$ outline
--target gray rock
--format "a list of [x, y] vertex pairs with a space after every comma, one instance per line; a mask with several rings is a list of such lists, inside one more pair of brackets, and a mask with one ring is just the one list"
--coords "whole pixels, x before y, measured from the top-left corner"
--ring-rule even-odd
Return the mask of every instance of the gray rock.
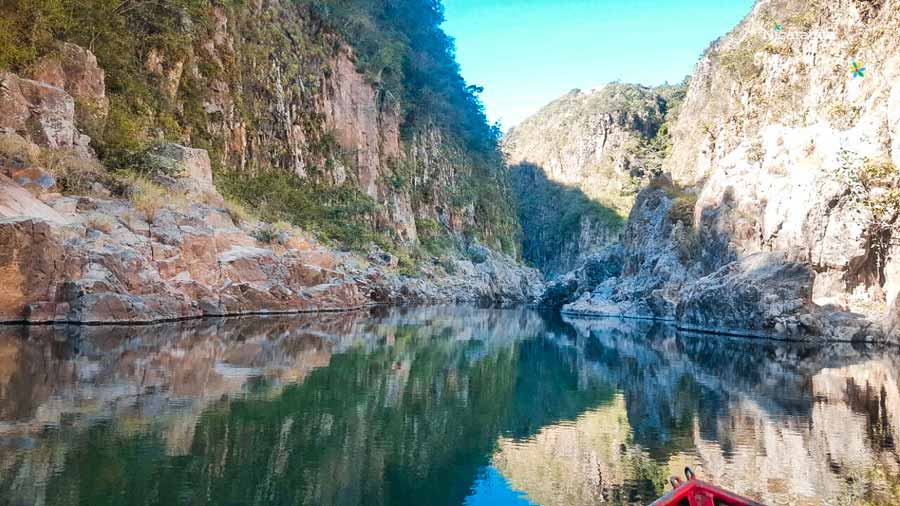
[[145, 154], [144, 161], [154, 178], [160, 183], [167, 187], [180, 190], [211, 193], [215, 191], [212, 174], [211, 163], [207, 150], [192, 148], [173, 143], [169, 143], [152, 148]]
[[802, 333], [809, 335], [821, 334], [822, 330], [815, 325], [813, 315], [819, 311], [811, 301], [811, 290], [814, 274], [807, 264], [789, 261], [783, 252], [754, 254], [727, 265], [716, 272], [689, 284], [681, 291], [676, 309], [676, 317], [680, 325], [686, 328], [785, 338], [800, 338]]

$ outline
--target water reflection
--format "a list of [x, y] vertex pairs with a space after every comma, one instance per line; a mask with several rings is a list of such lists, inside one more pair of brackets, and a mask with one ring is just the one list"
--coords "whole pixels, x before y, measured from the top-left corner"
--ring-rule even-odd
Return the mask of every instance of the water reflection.
[[689, 464], [704, 477], [770, 504], [900, 504], [900, 461], [893, 437], [900, 424], [897, 350], [845, 345], [814, 347], [686, 335], [652, 323], [611, 320], [569, 320], [525, 310], [442, 308], [378, 310], [373, 314], [234, 319], [142, 327], [0, 327], [0, 504], [335, 504], [542, 504], [547, 505], [646, 504], [661, 493], [667, 476]]

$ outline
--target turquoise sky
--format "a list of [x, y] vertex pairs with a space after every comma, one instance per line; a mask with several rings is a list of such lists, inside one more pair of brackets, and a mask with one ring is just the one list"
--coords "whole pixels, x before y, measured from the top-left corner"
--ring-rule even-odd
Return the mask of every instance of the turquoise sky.
[[446, 11], [445, 31], [456, 39], [457, 57], [467, 82], [486, 87], [482, 96], [490, 121], [501, 120], [504, 128], [511, 127], [550, 101], [574, 88], [589, 89], [611, 81], [634, 82], [650, 85], [679, 82], [691, 72], [696, 61], [710, 42], [732, 29], [751, 9], [754, 0], [444, 0]]

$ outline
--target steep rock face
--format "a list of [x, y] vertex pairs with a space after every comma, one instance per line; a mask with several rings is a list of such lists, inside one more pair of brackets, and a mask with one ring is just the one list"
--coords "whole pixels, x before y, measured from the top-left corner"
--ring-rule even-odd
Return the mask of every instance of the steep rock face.
[[89, 140], [78, 131], [75, 125], [75, 100], [63, 90], [42, 82], [25, 79], [8, 72], [0, 72], [0, 128], [51, 148], [69, 148], [87, 152]]
[[624, 263], [619, 276], [606, 278], [597, 283], [591, 284], [578, 301], [564, 306], [564, 312], [571, 314], [598, 315], [624, 315], [628, 317], [674, 319], [678, 293], [685, 281], [702, 274], [701, 266], [691, 264], [689, 257], [692, 243], [689, 239], [690, 232], [683, 221], [672, 211], [676, 204], [670, 186], [663, 184], [655, 184], [640, 193], [622, 235], [622, 243]]
[[616, 240], [637, 192], [650, 176], [658, 172], [665, 149], [666, 132], [664, 124], [679, 102], [684, 90], [678, 86], [654, 88], [623, 84], [611, 84], [586, 92], [575, 90], [553, 102], [512, 130], [504, 140], [504, 149], [511, 163], [515, 190], [520, 202], [519, 213], [525, 233], [524, 255], [551, 276], [574, 269], [591, 253]]
[[44, 57], [31, 68], [29, 74], [30, 78], [64, 90], [76, 101], [76, 117], [79, 129], [90, 131], [102, 127], [109, 113], [109, 100], [106, 94], [105, 72], [100, 67], [94, 54], [79, 46], [65, 42], [57, 53]]
[[[516, 255], [518, 246], [512, 239], [515, 227], [477, 216], [482, 206], [470, 197], [472, 185], [495, 185], [506, 192], [498, 162], [495, 174], [480, 180], [475, 167], [485, 162], [475, 159], [458, 136], [425, 117], [411, 119], [408, 104], [365, 73], [354, 43], [335, 34], [318, 12], [303, 3], [278, 0], [229, 8], [210, 4], [209, 31], [195, 30], [193, 43], [180, 54], [171, 54], [162, 48], [151, 48], [145, 62], [145, 72], [159, 81], [160, 92], [170, 97], [176, 111], [199, 109], [192, 118], [179, 118], [179, 144], [208, 147], [213, 165], [251, 175], [273, 169], [294, 173], [303, 181], [358, 192], [376, 204], [368, 219], [359, 219], [401, 244], [416, 244], [419, 238], [418, 221], [435, 221], [458, 238], [473, 231], [490, 246]], [[513, 220], [511, 208], [499, 211]]]
[[[900, 284], [896, 258], [897, 200], [890, 190], [899, 182], [897, 167], [900, 163], [898, 115], [900, 45], [893, 35], [900, 26], [900, 5], [896, 2], [810, 2], [762, 0], [736, 29], [713, 45], [698, 64], [681, 115], [673, 131], [674, 149], [667, 166], [678, 184], [702, 184], [697, 213], [729, 201], [731, 210], [708, 223], [730, 231], [731, 246], [744, 255], [760, 251], [786, 251], [793, 260], [809, 262], [817, 274], [812, 298], [822, 304], [833, 304], [877, 318], [895, 301]], [[854, 77], [851, 64], [854, 60], [868, 68], [863, 76]], [[773, 28], [775, 21], [783, 26], [779, 31]]]
[[[690, 247], [681, 260], [689, 275], [673, 277], [658, 265], [671, 265], [672, 252], [627, 274], [655, 286], [676, 280], [662, 306], [679, 310], [656, 312], [658, 297], [637, 291], [620, 301], [621, 291], [598, 288], [568, 308], [573, 312], [647, 315], [676, 319], [681, 325], [787, 338], [866, 340], [897, 339], [890, 320], [900, 284], [896, 241], [900, 203], [895, 189], [900, 181], [897, 156], [897, 74], [900, 46], [891, 34], [900, 26], [900, 4], [890, 1], [875, 3], [760, 0], [739, 26], [711, 46], [697, 66], [673, 133], [673, 153], [664, 164], [679, 192], [686, 196], [678, 213], [691, 233], [685, 236]], [[655, 244], [670, 236], [650, 219], [622, 242]], [[868, 67], [863, 76], [853, 76], [852, 61]], [[634, 304], [650, 309], [635, 312]]]

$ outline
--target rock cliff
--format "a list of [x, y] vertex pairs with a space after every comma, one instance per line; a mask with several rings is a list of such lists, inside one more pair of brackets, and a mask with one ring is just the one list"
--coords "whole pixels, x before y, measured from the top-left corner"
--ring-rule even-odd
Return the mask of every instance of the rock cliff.
[[658, 173], [668, 148], [668, 127], [674, 120], [685, 91], [684, 85], [652, 88], [637, 85], [613, 83], [590, 91], [574, 90], [546, 106], [509, 132], [502, 143], [512, 169], [514, 191], [519, 202], [519, 215], [524, 231], [523, 255], [551, 277], [576, 268], [586, 257], [604, 246], [615, 242], [638, 192], [651, 176]]
[[[222, 5], [201, 0], [141, 4], [108, 12], [98, 3], [61, 2], [76, 10], [15, 2], [0, 9], [5, 17], [34, 19], [32, 30], [11, 33], [33, 48], [21, 53], [0, 44], [0, 279], [0, 321], [145, 322], [213, 315], [350, 309], [378, 302], [478, 301], [507, 303], [532, 299], [541, 282], [535, 271], [517, 265], [517, 222], [505, 195], [509, 191], [495, 130], [486, 124], [474, 87], [465, 85], [452, 58], [451, 41], [439, 30], [440, 10], [430, 3], [411, 0], [400, 6], [362, 6], [353, 16], [309, 2], [256, 2]], [[359, 19], [391, 24], [373, 32], [360, 31]], [[377, 8], [403, 8], [403, 15], [381, 18]], [[95, 27], [82, 17], [102, 15], [110, 18]], [[425, 24], [405, 24], [417, 16], [430, 16]], [[382, 46], [395, 48], [397, 55], [377, 53]], [[435, 69], [409, 67], [411, 59]]]
[[[760, 0], [736, 29], [712, 44], [696, 67], [678, 119], [672, 129], [673, 148], [663, 167], [671, 176], [666, 196], [657, 188], [646, 189], [638, 201], [661, 202], [652, 212], [636, 207], [622, 240], [624, 248], [644, 260], [639, 269], [626, 269], [616, 284], [571, 285], [560, 302], [582, 297], [566, 311], [593, 314], [617, 314], [676, 319], [681, 325], [776, 337], [863, 340], [898, 339], [894, 322], [899, 279], [896, 241], [900, 203], [896, 189], [900, 181], [897, 109], [900, 46], [893, 35], [900, 23], [900, 5], [895, 2], [813, 2]], [[660, 219], [674, 213], [679, 226], [659, 227]], [[651, 290], [628, 293], [627, 286], [642, 285]], [[653, 252], [640, 253], [646, 243], [660, 246]], [[867, 69], [855, 74], [854, 63]]]
[[[0, 46], [0, 69], [19, 75], [1, 77], [11, 98], [1, 124], [40, 144], [96, 151], [106, 167], [144, 169], [145, 153], [161, 144], [172, 143], [208, 150], [220, 192], [256, 206], [265, 217], [314, 228], [319, 235], [358, 247], [371, 240], [416, 256], [423, 228], [426, 243], [436, 234], [458, 243], [470, 236], [516, 257], [518, 225], [508, 196], [509, 184], [497, 146], [497, 132], [487, 124], [478, 99], [478, 88], [463, 81], [452, 55], [452, 42], [440, 29], [441, 5], [419, 0], [382, 4], [354, 1], [336, 7], [327, 2], [273, 0], [229, 3], [200, 0], [175, 0], [111, 8], [100, 2], [64, 0], [51, 5], [15, 1], [3, 7], [2, 15], [13, 22], [12, 39], [28, 52]], [[272, 190], [274, 173], [308, 203], [303, 209], [259, 198]], [[24, 129], [29, 109], [59, 110], [60, 117], [41, 116], [43, 123]], [[334, 227], [332, 214], [342, 214], [343, 227]], [[57, 109], [53, 100], [69, 100]]]

